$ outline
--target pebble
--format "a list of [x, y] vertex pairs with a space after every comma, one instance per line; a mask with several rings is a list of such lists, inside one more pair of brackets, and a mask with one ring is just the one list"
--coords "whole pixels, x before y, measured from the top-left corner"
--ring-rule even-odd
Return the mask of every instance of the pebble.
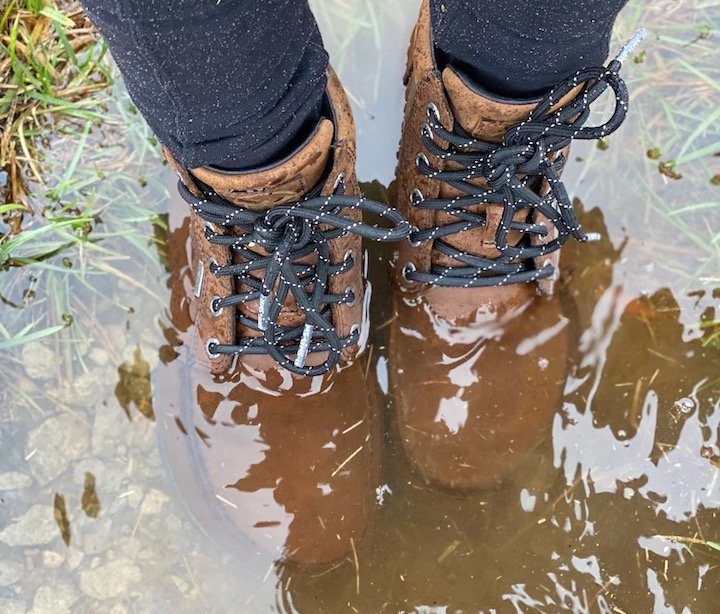
[[95, 599], [101, 600], [119, 597], [125, 595], [131, 587], [140, 581], [142, 577], [141, 570], [129, 559], [121, 557], [80, 573], [80, 586], [83, 593]]
[[0, 561], [0, 586], [7, 586], [12, 584], [19, 580], [23, 575], [25, 571], [22, 565], [9, 561]]
[[91, 440], [93, 453], [98, 456], [105, 456], [113, 459], [117, 457], [117, 449], [120, 444], [126, 441], [128, 434], [128, 419], [115, 397], [107, 399], [107, 403], [98, 403], [94, 410], [95, 418], [93, 424]]
[[75, 588], [67, 584], [59, 584], [57, 583], [50, 586], [43, 586], [38, 589], [35, 595], [32, 608], [28, 614], [68, 614], [72, 611], [72, 607], [79, 598], [79, 593]]
[[144, 498], [141, 505], [140, 513], [144, 515], [151, 515], [160, 513], [164, 505], [169, 499], [167, 495], [161, 491], [156, 489], [151, 489]]
[[59, 536], [59, 530], [55, 521], [53, 508], [47, 505], [35, 504], [20, 519], [6, 527], [0, 534], [0, 541], [12, 547], [21, 546], [31, 546], [48, 544]]
[[29, 475], [19, 472], [8, 472], [0, 474], [0, 491], [4, 491], [15, 490], [25, 488], [32, 484], [32, 479]]
[[88, 446], [88, 439], [87, 426], [79, 419], [69, 414], [62, 414], [48, 419], [28, 435], [25, 453], [32, 474], [41, 485], [46, 485], [63, 473], [72, 461], [80, 457]]
[[17, 600], [4, 600], [0, 599], [0, 611], [3, 614], [26, 614], [28, 611], [25, 604], [21, 601]]
[[65, 560], [64, 555], [58, 552], [51, 550], [45, 550], [42, 554], [43, 566], [53, 569], [61, 566]]
[[92, 361], [96, 364], [100, 366], [104, 366], [108, 364], [110, 357], [107, 351], [96, 347], [91, 350], [89, 356]]
[[73, 381], [71, 386], [65, 387], [61, 392], [61, 398], [67, 403], [76, 407], [86, 408], [90, 404], [100, 398], [104, 398], [109, 393], [106, 369], [98, 367], [80, 375]]
[[80, 565], [83, 560], [85, 556], [84, 552], [73, 548], [70, 548], [68, 552], [67, 559], [67, 566], [70, 570], [74, 570]]
[[29, 377], [34, 380], [47, 380], [55, 377], [55, 368], [56, 357], [53, 351], [47, 346], [40, 342], [33, 341], [24, 344], [21, 351], [22, 361], [26, 372]]
[[110, 517], [102, 517], [99, 519], [93, 519], [81, 516], [76, 523], [78, 530], [76, 545], [86, 554], [97, 554], [106, 550], [113, 542], [113, 536], [116, 530]]

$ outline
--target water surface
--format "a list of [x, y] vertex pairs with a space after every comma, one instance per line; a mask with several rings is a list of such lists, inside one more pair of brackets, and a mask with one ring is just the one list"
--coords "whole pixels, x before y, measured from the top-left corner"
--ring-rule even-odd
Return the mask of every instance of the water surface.
[[[0, 611], [7, 612], [418, 612], [717, 612], [720, 608], [720, 362], [719, 291], [720, 174], [720, 66], [716, 60], [720, 9], [715, 1], [631, 3], [620, 16], [615, 39], [620, 42], [641, 23], [652, 32], [643, 51], [624, 71], [632, 93], [632, 113], [623, 128], [601, 145], [582, 143], [574, 147], [565, 178], [586, 229], [604, 234], [599, 245], [569, 245], [563, 252], [565, 276], [560, 290], [568, 319], [563, 401], [541, 424], [502, 485], [464, 495], [433, 488], [407, 460], [393, 429], [396, 408], [387, 386], [391, 369], [387, 324], [393, 317], [386, 267], [389, 249], [370, 253], [374, 329], [361, 362], [383, 417], [382, 464], [370, 530], [349, 556], [331, 569], [282, 566], [250, 550], [221, 548], [201, 530], [187, 512], [158, 449], [156, 429], [166, 427], [167, 413], [156, 377], [176, 334], [169, 316], [171, 260], [167, 248], [182, 239], [182, 226], [168, 216], [174, 179], [160, 161], [157, 147], [118, 83], [110, 94], [98, 96], [108, 118], [102, 125], [78, 126], [44, 144], [44, 186], [29, 179], [30, 201], [38, 212], [46, 206], [76, 206], [93, 214], [86, 242], [69, 231], [46, 232], [24, 246], [0, 277], [1, 422], [0, 511]], [[400, 126], [405, 44], [415, 17], [416, 1], [314, 2], [334, 62], [349, 91], [359, 123], [360, 179], [391, 181]], [[41, 218], [27, 227], [42, 228]]]

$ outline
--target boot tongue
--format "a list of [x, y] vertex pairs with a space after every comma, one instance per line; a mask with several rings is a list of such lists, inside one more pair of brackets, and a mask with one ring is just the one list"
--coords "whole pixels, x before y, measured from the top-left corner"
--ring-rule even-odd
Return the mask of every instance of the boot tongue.
[[289, 156], [278, 162], [257, 170], [245, 172], [237, 172], [221, 171], [205, 167], [195, 168], [190, 171], [193, 176], [213, 189], [219, 196], [239, 206], [256, 211], [269, 209], [275, 206], [299, 200], [311, 191], [321, 179], [328, 163], [334, 135], [334, 127], [331, 120], [323, 119], [308, 140]]
[[450, 66], [443, 71], [442, 79], [455, 119], [465, 131], [475, 138], [490, 142], [500, 143], [503, 136], [510, 127], [528, 118], [538, 101], [519, 101], [498, 97], [476, 85], [465, 75]]

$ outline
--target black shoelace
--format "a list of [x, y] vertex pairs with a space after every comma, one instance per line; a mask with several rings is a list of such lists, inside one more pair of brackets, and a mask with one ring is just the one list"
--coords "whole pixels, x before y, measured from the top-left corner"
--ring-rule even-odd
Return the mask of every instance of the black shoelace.
[[[233, 277], [237, 287], [246, 286], [250, 292], [213, 298], [208, 308], [217, 316], [224, 308], [258, 300], [258, 320], [253, 319], [237, 309], [237, 323], [257, 332], [258, 336], [237, 339], [234, 345], [222, 345], [215, 339], [207, 340], [206, 347], [209, 356], [254, 354], [269, 355], [280, 365], [297, 374], [311, 376], [323, 374], [333, 369], [339, 362], [342, 350], [359, 342], [361, 328], [354, 326], [349, 336], [340, 338], [332, 322], [331, 305], [352, 304], [357, 299], [351, 287], [342, 294], [328, 293], [329, 278], [346, 272], [360, 263], [360, 256], [348, 251], [341, 263], [332, 263], [328, 243], [351, 232], [371, 240], [385, 242], [403, 240], [409, 235], [411, 228], [403, 216], [391, 207], [362, 198], [344, 195], [344, 178], [341, 174], [331, 196], [319, 196], [319, 187], [303, 200], [258, 212], [239, 207], [225, 200], [203, 185], [204, 199], [198, 199], [180, 182], [179, 189], [182, 196], [205, 222], [205, 238], [211, 243], [227, 247], [245, 262], [241, 264], [209, 262], [210, 273], [220, 277]], [[299, 326], [280, 326], [278, 319], [289, 293], [305, 316], [305, 323]], [[341, 213], [357, 209], [388, 220], [392, 225], [386, 228], [354, 221]], [[329, 355], [321, 365], [305, 366], [307, 354], [325, 351]], [[317, 257], [313, 264], [304, 264], [297, 261], [313, 254]], [[253, 245], [261, 246], [269, 255], [264, 257], [251, 249]], [[265, 270], [261, 280], [250, 273]]]
[[[450, 199], [425, 199], [417, 189], [411, 195], [413, 205], [421, 209], [446, 212], [457, 220], [445, 225], [414, 231], [409, 238], [413, 245], [433, 240], [433, 249], [460, 262], [462, 266], [432, 266], [429, 272], [415, 270], [413, 264], [406, 264], [402, 272], [408, 280], [424, 284], [451, 287], [484, 287], [529, 282], [555, 276], [554, 266], [548, 262], [540, 268], [535, 267], [534, 260], [560, 249], [570, 236], [582, 242], [598, 240], [599, 235], [584, 232], [578, 222], [568, 193], [559, 176], [565, 161], [561, 151], [574, 140], [600, 139], [616, 131], [624, 120], [628, 110], [628, 94], [626, 86], [619, 74], [623, 62], [644, 36], [644, 30], [639, 30], [607, 67], [593, 67], [580, 71], [556, 87], [538, 103], [527, 120], [508, 129], [500, 145], [475, 139], [457, 125], [451, 133], [442, 125], [437, 107], [431, 103], [427, 110], [428, 121], [422, 127], [422, 142], [428, 153], [442, 160], [455, 163], [460, 170], [439, 170], [432, 168], [426, 155], [421, 153], [416, 160], [419, 171], [425, 176], [448, 184], [464, 195]], [[468, 208], [483, 204], [501, 205], [503, 209], [495, 240], [499, 256], [495, 258], [481, 257], [456, 248], [444, 241], [444, 237], [486, 226], [485, 212], [474, 213]], [[615, 93], [615, 106], [611, 119], [599, 126], [583, 127], [590, 114], [590, 106], [608, 87]], [[545, 216], [557, 231], [557, 236], [542, 244], [533, 244], [531, 237], [547, 237], [548, 231], [544, 225], [514, 221], [515, 215], [523, 209], [538, 212]], [[580, 84], [581, 89], [571, 102], [551, 113], [551, 108]], [[543, 198], [532, 189], [546, 179], [550, 190]], [[508, 245], [507, 237], [510, 231], [520, 232], [523, 238], [515, 245]], [[484, 179], [488, 186], [480, 187], [472, 183], [472, 179]], [[439, 146], [434, 137], [449, 144], [446, 148]]]

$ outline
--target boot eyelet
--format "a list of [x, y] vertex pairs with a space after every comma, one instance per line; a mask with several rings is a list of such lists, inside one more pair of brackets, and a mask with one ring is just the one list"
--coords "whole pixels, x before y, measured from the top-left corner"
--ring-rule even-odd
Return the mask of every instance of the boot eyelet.
[[224, 307], [217, 307], [216, 303], [221, 300], [219, 296], [216, 295], [211, 298], [210, 303], [210, 311], [212, 316], [216, 318], [221, 316], [223, 311], [224, 311]]
[[408, 278], [409, 274], [416, 271], [417, 270], [415, 265], [411, 262], [408, 262], [403, 266], [402, 270], [402, 274], [403, 278], [407, 281], [413, 281]]
[[207, 234], [214, 235], [218, 234], [217, 231], [212, 223], [208, 221], [205, 221], [204, 224], [205, 230]]
[[420, 130], [420, 134], [421, 138], [427, 138], [432, 141], [434, 141], [434, 133], [429, 123], [422, 123]]
[[420, 246], [422, 242], [423, 241], [413, 241], [412, 239], [412, 235], [418, 232], [419, 232], [419, 228], [417, 226], [413, 226], [411, 234], [407, 237], [408, 241], [411, 246], [411, 247], [416, 248]]
[[343, 263], [345, 263], [352, 262], [354, 266], [354, 252], [352, 249], [347, 251], [346, 252], [343, 259]]
[[345, 305], [349, 307], [353, 307], [354, 306], [356, 302], [356, 298], [357, 298], [352, 286], [348, 286], [345, 290], [345, 294], [352, 294], [352, 300], [345, 303]]
[[425, 200], [423, 193], [419, 189], [415, 188], [410, 192], [409, 197], [410, 203], [415, 206], [419, 203]]
[[440, 117], [440, 113], [438, 108], [436, 104], [430, 101], [426, 108], [426, 113], [429, 119], [437, 121], [439, 124], [441, 119]]
[[210, 360], [214, 360], [220, 357], [220, 354], [214, 351], [212, 349], [220, 344], [219, 340], [215, 338], [211, 338], [206, 342], [205, 346], [206, 352]]
[[354, 324], [350, 329], [350, 336], [355, 336], [355, 335], [360, 333], [360, 327], [358, 324]]
[[333, 185], [332, 192], [335, 193], [341, 185], [344, 185], [345, 179], [345, 173], [341, 172], [337, 176]]
[[426, 166], [429, 166], [429, 161], [426, 155], [422, 153], [418, 153], [416, 157], [415, 163], [418, 168], [423, 164]]
[[217, 276], [217, 270], [221, 267], [215, 259], [211, 257], [209, 260], [209, 264], [208, 267], [213, 274]]

